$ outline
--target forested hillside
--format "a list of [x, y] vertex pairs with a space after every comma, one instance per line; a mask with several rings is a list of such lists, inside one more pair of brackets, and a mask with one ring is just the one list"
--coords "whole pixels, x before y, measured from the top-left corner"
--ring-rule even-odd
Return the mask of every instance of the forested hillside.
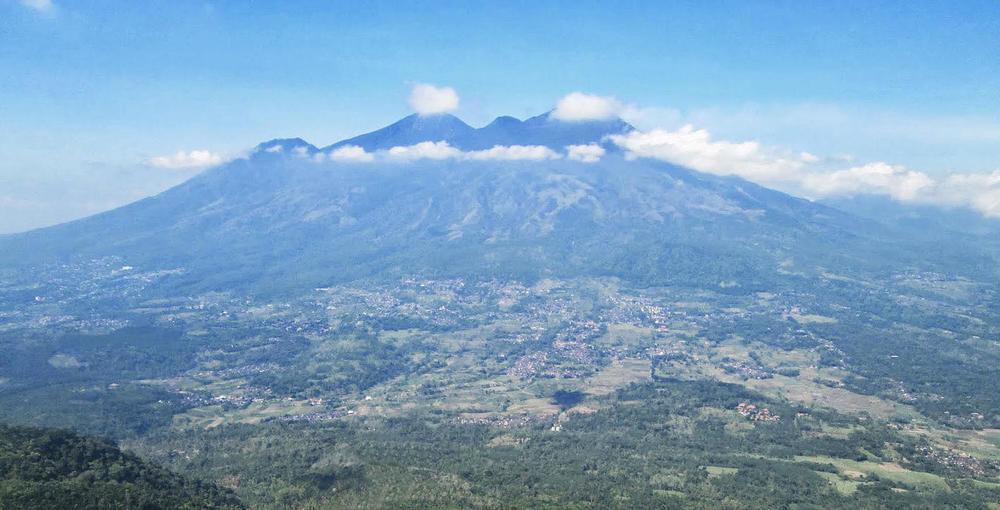
[[4, 426], [0, 424], [0, 510], [29, 509], [181, 509], [235, 509], [243, 507], [234, 496], [210, 484], [194, 481], [142, 460], [132, 454], [123, 452], [107, 441], [81, 436], [67, 431]]

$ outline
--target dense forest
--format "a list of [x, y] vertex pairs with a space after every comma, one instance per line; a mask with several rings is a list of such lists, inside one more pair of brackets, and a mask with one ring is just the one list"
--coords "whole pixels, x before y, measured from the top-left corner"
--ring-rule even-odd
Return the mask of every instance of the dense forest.
[[80, 436], [68, 431], [5, 426], [0, 424], [0, 510], [31, 509], [146, 509], [237, 509], [243, 506], [235, 496], [211, 484], [184, 477], [122, 451], [108, 441]]

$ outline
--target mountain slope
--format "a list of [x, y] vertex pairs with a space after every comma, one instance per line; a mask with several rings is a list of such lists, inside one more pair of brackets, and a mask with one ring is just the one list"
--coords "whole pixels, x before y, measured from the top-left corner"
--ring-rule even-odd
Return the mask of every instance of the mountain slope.
[[871, 196], [855, 196], [851, 197], [825, 199], [823, 203], [863, 218], [868, 218], [909, 234], [930, 240], [939, 240], [943, 236], [963, 236], [975, 238], [976, 242], [991, 244], [995, 249], [1000, 246], [1000, 218], [987, 217], [973, 210], [958, 208], [948, 209], [933, 205], [909, 204], [896, 201], [887, 197]]
[[[184, 274], [170, 279], [172, 286], [195, 289], [252, 288], [259, 291], [304, 288], [360, 278], [387, 277], [418, 273], [470, 277], [615, 276], [643, 284], [725, 285], [735, 292], [774, 287], [787, 279], [828, 270], [849, 273], [882, 271], [952, 259], [968, 271], [996, 271], [995, 260], [963, 249], [910, 253], [910, 241], [884, 226], [737, 179], [716, 177], [649, 160], [629, 160], [613, 152], [594, 165], [571, 161], [481, 161], [423, 160], [404, 164], [382, 161], [360, 164], [317, 163], [307, 156], [319, 150], [298, 138], [262, 143], [252, 155], [208, 171], [164, 193], [109, 212], [67, 224], [4, 238], [0, 263], [11, 266], [109, 256], [149, 269], [183, 268]], [[507, 143], [560, 145], [572, 142], [599, 142], [605, 134], [631, 128], [625, 122], [566, 124], [540, 116], [524, 122], [503, 118], [477, 131], [451, 116], [410, 117], [382, 130], [333, 145], [360, 144], [370, 150], [445, 137], [464, 149]]]

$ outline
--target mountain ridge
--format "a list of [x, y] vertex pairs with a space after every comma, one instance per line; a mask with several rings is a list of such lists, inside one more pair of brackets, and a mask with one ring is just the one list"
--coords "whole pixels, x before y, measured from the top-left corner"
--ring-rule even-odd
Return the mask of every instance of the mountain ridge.
[[606, 121], [589, 121], [569, 122], [556, 120], [548, 113], [532, 117], [523, 121], [510, 116], [500, 116], [482, 128], [473, 128], [454, 115], [445, 113], [433, 115], [413, 114], [383, 128], [337, 142], [319, 149], [323, 152], [349, 145], [358, 146], [368, 151], [384, 150], [396, 146], [404, 146], [429, 141], [433, 142], [444, 141], [457, 148], [464, 150], [482, 150], [498, 145], [540, 145], [561, 151], [565, 146], [592, 143], [601, 143], [605, 136], [624, 133], [636, 129], [628, 123], [618, 118]]

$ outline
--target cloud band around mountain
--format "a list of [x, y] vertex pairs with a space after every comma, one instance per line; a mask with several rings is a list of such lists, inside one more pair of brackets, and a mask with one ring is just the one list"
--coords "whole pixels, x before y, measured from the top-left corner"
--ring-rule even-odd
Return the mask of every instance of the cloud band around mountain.
[[794, 194], [817, 198], [822, 197], [865, 195], [882, 195], [903, 202], [970, 208], [990, 217], [1000, 217], [1000, 171], [983, 174], [957, 174], [938, 179], [922, 172], [879, 161], [838, 169], [823, 168], [821, 159], [809, 153], [793, 153], [763, 146], [756, 141], [736, 142], [713, 139], [708, 131], [687, 125], [675, 130], [656, 129], [609, 136], [608, 140], [624, 150], [627, 158], [651, 158], [718, 175], [732, 175]]
[[[989, 216], [1000, 217], [1000, 172], [960, 174], [936, 178], [922, 172], [880, 161], [848, 166], [843, 164], [848, 158], [822, 158], [809, 153], [766, 146], [756, 141], [734, 141], [715, 139], [708, 130], [686, 124], [676, 129], [654, 128], [611, 135], [593, 143], [565, 146], [563, 153], [541, 145], [497, 145], [484, 150], [464, 151], [443, 140], [427, 141], [370, 152], [359, 146], [342, 146], [326, 153], [312, 154], [314, 160], [340, 163], [403, 162], [422, 160], [507, 161], [539, 161], [563, 159], [585, 163], [595, 163], [605, 156], [607, 141], [620, 148], [627, 158], [653, 158], [711, 174], [737, 176], [759, 184], [797, 195], [813, 198], [862, 195], [881, 195], [903, 202], [970, 208]], [[623, 103], [613, 97], [574, 92], [561, 98], [549, 116], [553, 121], [572, 123], [661, 116], [649, 114], [650, 109]], [[454, 89], [421, 83], [414, 85], [410, 99], [411, 106], [421, 115], [443, 113], [457, 108], [459, 99]], [[205, 150], [152, 159], [151, 164], [168, 168], [180, 168], [212, 165], [212, 155]]]
[[384, 150], [369, 152], [362, 147], [351, 145], [342, 146], [325, 153], [319, 153], [313, 158], [318, 162], [369, 163], [377, 160], [391, 162], [406, 162], [420, 160], [452, 160], [485, 161], [491, 160], [506, 161], [524, 160], [529, 161], [538, 161], [559, 159], [564, 156], [548, 147], [537, 145], [496, 145], [488, 149], [471, 151], [464, 151], [452, 146], [446, 141], [426, 141], [411, 145], [394, 147]]

